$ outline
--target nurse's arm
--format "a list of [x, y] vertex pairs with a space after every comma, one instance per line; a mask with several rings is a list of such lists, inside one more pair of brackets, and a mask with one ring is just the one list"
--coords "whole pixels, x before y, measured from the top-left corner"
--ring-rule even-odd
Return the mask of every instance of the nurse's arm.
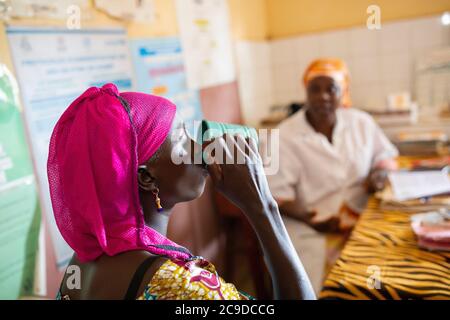
[[394, 171], [398, 169], [398, 164], [396, 160], [392, 158], [393, 159], [385, 159], [376, 163], [374, 167], [369, 174], [366, 182], [367, 188], [369, 193], [371, 193], [383, 190], [386, 185], [388, 179], [388, 175], [389, 171]]
[[320, 232], [338, 232], [339, 230], [340, 220], [339, 216], [333, 216], [326, 220], [320, 221], [315, 221], [316, 212], [306, 212], [299, 209], [299, 205], [294, 201], [285, 200], [281, 199], [276, 199], [279, 207], [282, 214], [298, 220], [303, 222]]

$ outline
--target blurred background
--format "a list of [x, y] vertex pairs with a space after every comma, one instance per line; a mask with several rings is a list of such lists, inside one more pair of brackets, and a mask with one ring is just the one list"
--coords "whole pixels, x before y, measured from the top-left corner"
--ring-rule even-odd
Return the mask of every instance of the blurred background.
[[[51, 212], [45, 168], [50, 133], [57, 119], [72, 100], [90, 86], [113, 82], [122, 90], [146, 92], [165, 96], [176, 102], [184, 119], [202, 119], [243, 124], [259, 128], [272, 128], [303, 106], [306, 98], [301, 76], [309, 63], [318, 57], [335, 57], [343, 59], [349, 67], [351, 75], [350, 93], [355, 107], [370, 112], [403, 153], [448, 154], [448, 137], [450, 133], [450, 0], [341, 0], [128, 0], [124, 1], [78, 0], [0, 0], [0, 300], [35, 297], [54, 298], [65, 267], [72, 253], [58, 232]], [[269, 281], [255, 236], [239, 211], [208, 187], [200, 199], [177, 206], [170, 222], [169, 237], [214, 263], [222, 276], [243, 290], [259, 297], [269, 297]]]

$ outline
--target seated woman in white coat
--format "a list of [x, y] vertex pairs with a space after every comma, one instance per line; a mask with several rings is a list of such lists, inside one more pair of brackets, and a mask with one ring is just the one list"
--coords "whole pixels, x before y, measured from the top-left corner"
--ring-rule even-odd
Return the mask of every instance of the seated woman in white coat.
[[[316, 266], [310, 269], [317, 269], [317, 258], [322, 253], [324, 266], [321, 270], [309, 270], [321, 278], [337, 258], [351, 230], [367, 203], [369, 193], [379, 190], [384, 187], [388, 171], [397, 169], [395, 158], [398, 152], [371, 117], [365, 112], [350, 108], [349, 89], [349, 74], [344, 62], [337, 59], [320, 59], [313, 62], [305, 72], [304, 78], [307, 94], [306, 107], [283, 122], [280, 126], [280, 165], [277, 174], [268, 176], [270, 188], [285, 216], [290, 217], [285, 219], [288, 231], [305, 236], [310, 232], [319, 232], [318, 236], [322, 239], [322, 250], [315, 247], [314, 251], [306, 254], [316, 258]], [[306, 229], [297, 222], [293, 228], [293, 219], [307, 225]], [[298, 234], [290, 234], [294, 242]], [[298, 253], [302, 255], [301, 248]], [[304, 248], [305, 253], [309, 248]]]

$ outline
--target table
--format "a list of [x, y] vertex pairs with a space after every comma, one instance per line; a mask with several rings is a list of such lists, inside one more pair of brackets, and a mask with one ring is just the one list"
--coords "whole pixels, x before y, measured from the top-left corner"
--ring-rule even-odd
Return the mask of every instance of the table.
[[410, 227], [410, 213], [393, 210], [380, 210], [380, 200], [371, 197], [366, 211], [362, 215], [351, 235], [339, 258], [327, 277], [320, 295], [320, 299], [431, 299], [445, 299], [450, 300], [450, 252], [432, 252], [419, 248], [415, 236]]

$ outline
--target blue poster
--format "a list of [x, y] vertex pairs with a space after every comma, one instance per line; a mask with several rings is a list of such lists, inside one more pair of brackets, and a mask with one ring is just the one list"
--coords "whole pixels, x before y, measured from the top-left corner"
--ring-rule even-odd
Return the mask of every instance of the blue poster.
[[200, 99], [198, 91], [188, 89], [187, 82], [180, 41], [176, 38], [170, 38], [152, 39], [138, 39], [130, 41], [133, 61], [137, 83], [136, 87], [138, 91], [165, 97], [177, 105], [178, 112], [185, 122], [189, 123], [193, 120], [201, 120], [202, 116]]

